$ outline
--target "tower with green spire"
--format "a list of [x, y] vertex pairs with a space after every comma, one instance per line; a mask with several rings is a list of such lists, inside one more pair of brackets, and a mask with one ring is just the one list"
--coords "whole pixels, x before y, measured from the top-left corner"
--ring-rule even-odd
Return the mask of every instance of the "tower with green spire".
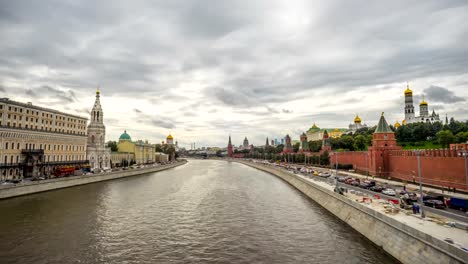
[[368, 154], [370, 158], [367, 161], [370, 174], [380, 176], [387, 176], [389, 160], [389, 151], [394, 150], [401, 150], [402, 148], [397, 145], [394, 133], [389, 126], [384, 116], [383, 111], [377, 125], [377, 127], [373, 135], [372, 145], [369, 149]]

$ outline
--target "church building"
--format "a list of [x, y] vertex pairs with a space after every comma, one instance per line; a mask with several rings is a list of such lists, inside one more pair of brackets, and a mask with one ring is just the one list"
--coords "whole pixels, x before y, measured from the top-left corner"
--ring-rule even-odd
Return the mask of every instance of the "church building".
[[413, 96], [412, 91], [407, 84], [407, 88], [404, 92], [405, 100], [405, 118], [402, 122], [403, 125], [412, 123], [421, 122], [429, 122], [431, 123], [436, 122], [440, 122], [439, 114], [436, 113], [434, 109], [431, 114], [429, 114], [428, 105], [427, 101], [423, 98], [419, 105], [420, 107], [419, 116], [416, 117], [415, 114], [413, 102]]
[[110, 168], [111, 154], [111, 150], [106, 146], [105, 141], [105, 127], [103, 123], [103, 113], [102, 108], [100, 102], [100, 91], [97, 89], [95, 102], [91, 112], [91, 119], [87, 129], [88, 140], [87, 141], [87, 153], [86, 155], [90, 165], [91, 170], [99, 169], [103, 169]]

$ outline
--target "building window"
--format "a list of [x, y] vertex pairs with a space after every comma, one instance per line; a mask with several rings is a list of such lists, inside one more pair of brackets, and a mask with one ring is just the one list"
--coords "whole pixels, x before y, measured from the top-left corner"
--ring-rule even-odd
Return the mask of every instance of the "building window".
[[20, 143], [17, 143], [17, 149], [20, 149]]
[[8, 149], [8, 144], [10, 143], [6, 142], [5, 145], [5, 149]]
[[15, 144], [13, 143], [12, 142], [11, 147], [12, 150], [15, 149]]

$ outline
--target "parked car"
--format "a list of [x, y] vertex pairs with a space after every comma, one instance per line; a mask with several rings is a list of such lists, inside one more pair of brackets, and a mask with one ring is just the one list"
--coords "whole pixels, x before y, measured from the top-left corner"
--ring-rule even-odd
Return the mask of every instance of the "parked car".
[[360, 184], [361, 183], [357, 180], [353, 181], [350, 183], [350, 185], [355, 186], [359, 186]]
[[375, 181], [365, 181], [359, 184], [359, 186], [360, 188], [369, 189], [377, 184], [376, 183]]
[[344, 182], [347, 178], [348, 177], [340, 176], [336, 179], [340, 182]]
[[425, 206], [431, 207], [439, 209], [445, 209], [446, 207], [446, 205], [442, 202], [439, 200], [425, 200], [424, 203]]
[[383, 187], [379, 185], [377, 185], [370, 187], [369, 190], [376, 192], [381, 192], [385, 189]]
[[386, 195], [392, 196], [396, 196], [396, 194], [395, 190], [387, 188], [387, 189], [382, 190], [382, 193]]
[[349, 184], [350, 184], [354, 181], [357, 181], [357, 179], [353, 178], [349, 178], [347, 179], [346, 179], [344, 183]]

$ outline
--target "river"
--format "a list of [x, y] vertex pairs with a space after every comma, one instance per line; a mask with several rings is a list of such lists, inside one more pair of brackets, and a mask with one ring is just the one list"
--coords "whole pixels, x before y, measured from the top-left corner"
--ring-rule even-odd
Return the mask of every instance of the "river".
[[166, 171], [31, 195], [0, 201], [0, 263], [203, 263], [397, 263], [361, 235], [289, 185], [276, 177], [241, 164], [222, 161], [204, 160], [191, 160], [188, 164]]

